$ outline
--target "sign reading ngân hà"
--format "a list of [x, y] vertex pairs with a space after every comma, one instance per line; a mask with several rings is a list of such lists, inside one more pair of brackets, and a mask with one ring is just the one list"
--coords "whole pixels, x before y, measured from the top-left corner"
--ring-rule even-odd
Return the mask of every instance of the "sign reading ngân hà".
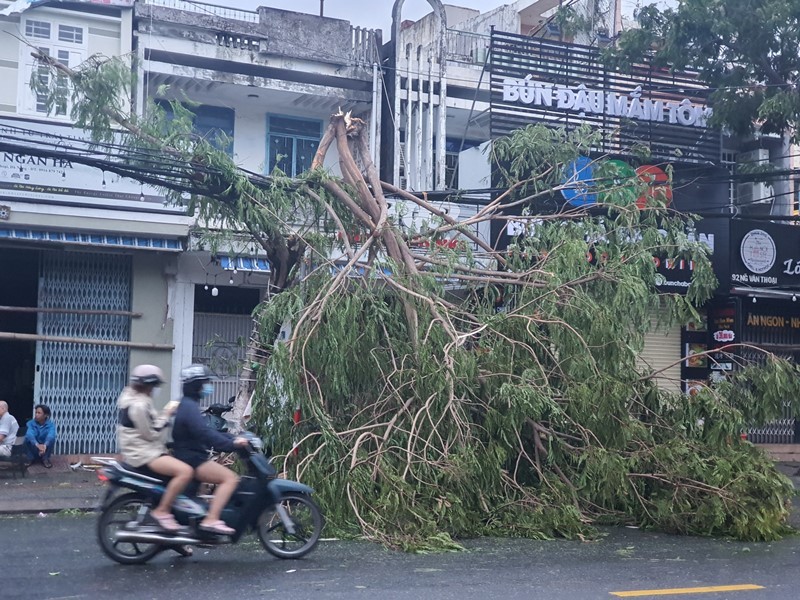
[[589, 114], [604, 115], [646, 121], [658, 122], [697, 127], [706, 127], [708, 118], [712, 115], [712, 108], [696, 105], [686, 98], [680, 101], [669, 101], [642, 97], [642, 89], [639, 85], [626, 95], [614, 91], [594, 90], [588, 88], [583, 84], [573, 87], [545, 82], [534, 81], [529, 74], [523, 79], [507, 78], [503, 79], [503, 101]]

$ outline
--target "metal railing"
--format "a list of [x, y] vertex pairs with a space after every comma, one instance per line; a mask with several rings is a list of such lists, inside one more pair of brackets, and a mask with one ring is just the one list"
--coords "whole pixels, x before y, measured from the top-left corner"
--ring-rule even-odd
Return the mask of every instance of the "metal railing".
[[238, 20], [253, 23], [259, 23], [259, 15], [257, 11], [251, 11], [233, 8], [189, 0], [145, 0], [145, 4], [191, 12], [212, 15], [227, 19]]
[[491, 40], [490, 36], [471, 32], [448, 29], [446, 33], [446, 54], [449, 61], [471, 64], [482, 65], [488, 60], [488, 54]]

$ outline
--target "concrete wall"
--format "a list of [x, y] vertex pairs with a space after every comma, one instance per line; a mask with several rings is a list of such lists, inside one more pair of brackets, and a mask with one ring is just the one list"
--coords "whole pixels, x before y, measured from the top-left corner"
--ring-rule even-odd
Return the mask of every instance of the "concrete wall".
[[349, 63], [352, 48], [350, 24], [348, 21], [264, 7], [259, 7], [260, 29], [267, 38], [266, 45], [267, 51], [278, 55], [286, 55], [307, 60], [345, 64]]
[[[135, 253], [132, 258], [132, 290], [131, 311], [142, 313], [142, 317], [132, 319], [130, 341], [136, 343], [173, 345], [173, 319], [169, 314], [168, 293], [170, 289], [170, 281], [176, 268], [177, 257], [155, 253]], [[172, 381], [172, 350], [130, 349], [130, 367], [144, 363], [156, 365], [163, 370], [168, 381]], [[163, 404], [171, 398], [165, 393], [158, 401]]]
[[18, 84], [18, 74], [19, 54], [18, 45], [12, 35], [18, 35], [18, 25], [10, 22], [0, 22], [0, 39], [4, 41], [0, 45], [0, 80], [3, 84], [0, 88], [0, 113], [12, 113], [16, 111]]

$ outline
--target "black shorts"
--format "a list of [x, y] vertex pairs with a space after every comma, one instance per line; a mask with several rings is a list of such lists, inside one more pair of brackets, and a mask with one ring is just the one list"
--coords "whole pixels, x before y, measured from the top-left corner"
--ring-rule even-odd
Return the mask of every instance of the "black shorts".
[[194, 469], [198, 467], [209, 460], [207, 455], [189, 454], [174, 454], [174, 457], [189, 465]]

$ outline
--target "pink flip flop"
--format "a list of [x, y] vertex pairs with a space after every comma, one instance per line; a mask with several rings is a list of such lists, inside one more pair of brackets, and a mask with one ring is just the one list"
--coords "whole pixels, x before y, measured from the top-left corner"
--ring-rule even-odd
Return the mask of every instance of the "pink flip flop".
[[221, 520], [218, 520], [213, 522], [199, 525], [199, 529], [204, 532], [206, 532], [221, 535], [230, 535], [234, 534], [236, 530], [228, 526]]
[[172, 515], [158, 515], [151, 512], [150, 515], [156, 522], [160, 528], [166, 531], [171, 532], [179, 531], [181, 528], [180, 524], [176, 522]]

